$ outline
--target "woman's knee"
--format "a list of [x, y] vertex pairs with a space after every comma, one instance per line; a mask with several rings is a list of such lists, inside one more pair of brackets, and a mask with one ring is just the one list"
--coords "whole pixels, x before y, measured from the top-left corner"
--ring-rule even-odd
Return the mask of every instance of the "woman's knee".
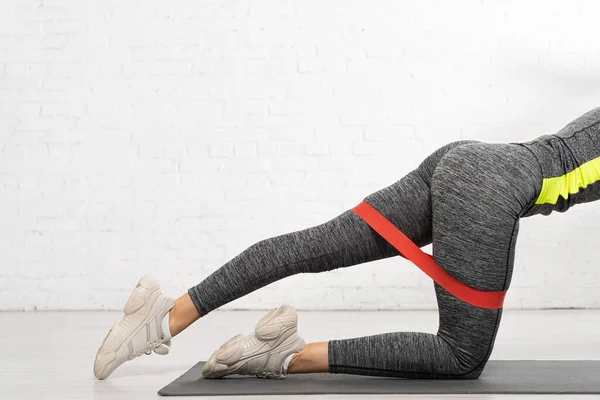
[[[479, 320], [481, 329], [478, 329], [471, 324], [458, 324], [455, 328], [445, 327], [437, 334], [449, 347], [455, 358], [456, 379], [476, 379], [480, 376], [486, 365], [491, 355], [498, 327], [497, 321], [494, 325], [485, 325], [487, 321]], [[455, 330], [460, 327], [460, 331]]]
[[468, 370], [468, 372], [464, 375], [463, 379], [467, 380], [470, 379], [478, 379], [482, 373], [484, 369], [487, 362], [480, 365], [479, 365], [472, 369]]
[[475, 357], [469, 362], [465, 365], [464, 372], [464, 379], [477, 379], [482, 373], [489, 360], [490, 355], [491, 351], [487, 352], [486, 351], [486, 355], [482, 357]]
[[[473, 355], [466, 357], [462, 358], [459, 362], [460, 362], [460, 368], [458, 378], [461, 379], [476, 379], [480, 376], [484, 369], [489, 359], [490, 353], [489, 351], [484, 354]], [[455, 349], [455, 351], [459, 351], [459, 349]]]

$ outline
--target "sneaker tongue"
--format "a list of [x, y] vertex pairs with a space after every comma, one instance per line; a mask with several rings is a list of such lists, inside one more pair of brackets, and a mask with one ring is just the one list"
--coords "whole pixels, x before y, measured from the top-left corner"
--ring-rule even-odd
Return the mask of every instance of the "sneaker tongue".
[[170, 340], [169, 340], [162, 344], [161, 344], [154, 349], [154, 352], [160, 355], [166, 355], [169, 353], [171, 342]]

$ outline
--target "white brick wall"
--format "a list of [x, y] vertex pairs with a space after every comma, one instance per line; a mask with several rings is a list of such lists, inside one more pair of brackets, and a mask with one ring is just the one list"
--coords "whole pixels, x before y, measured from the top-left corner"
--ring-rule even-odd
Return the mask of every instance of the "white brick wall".
[[[143, 1], [5, 0], [0, 2], [0, 309], [120, 309], [136, 280], [147, 271], [158, 276], [167, 293], [175, 297], [252, 244], [267, 237], [301, 229], [329, 220], [373, 192], [390, 184], [415, 167], [427, 154], [449, 141], [465, 138], [494, 142], [527, 140], [556, 130], [600, 102], [599, 2], [593, 1], [487, 1], [230, 0]], [[568, 213], [523, 220], [512, 286], [506, 301], [509, 308], [568, 307], [599, 307], [600, 271], [596, 257], [598, 204], [578, 205]], [[398, 258], [318, 275], [293, 276], [231, 303], [227, 308], [268, 308], [285, 301], [304, 309], [436, 308], [431, 281], [413, 265]]]

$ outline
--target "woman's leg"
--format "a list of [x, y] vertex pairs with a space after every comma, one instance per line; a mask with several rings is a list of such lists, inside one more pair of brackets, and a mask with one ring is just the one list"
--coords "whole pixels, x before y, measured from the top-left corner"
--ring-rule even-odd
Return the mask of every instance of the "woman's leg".
[[[541, 177], [539, 165], [528, 150], [515, 145], [476, 143], [454, 149], [439, 162], [431, 181], [433, 220], [433, 253], [435, 261], [453, 277], [474, 288], [487, 291], [501, 291], [508, 289], [511, 279], [519, 217], [534, 203], [541, 188]], [[328, 342], [329, 371], [339, 373], [433, 379], [474, 379], [480, 375], [491, 353], [503, 310], [482, 309], [462, 302], [434, 283], [440, 314], [440, 324], [437, 334], [414, 332], [400, 332]], [[396, 225], [404, 232], [408, 226]]]
[[[200, 317], [221, 306], [282, 278], [300, 273], [318, 273], [394, 256], [399, 253], [352, 211], [348, 210], [330, 221], [314, 227], [263, 240], [253, 245], [218, 269], [178, 300], [170, 315], [170, 323], [173, 335], [180, 332]], [[439, 149], [424, 160], [420, 166], [395, 183], [365, 198], [395, 225], [403, 227], [403, 232], [420, 247], [431, 243], [431, 210], [430, 179], [439, 160], [451, 149], [471, 142], [454, 142]]]

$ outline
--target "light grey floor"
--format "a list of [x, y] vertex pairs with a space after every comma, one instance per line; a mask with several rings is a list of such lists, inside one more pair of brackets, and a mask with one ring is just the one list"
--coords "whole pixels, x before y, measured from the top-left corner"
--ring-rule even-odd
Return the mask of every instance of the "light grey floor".
[[[123, 365], [105, 381], [96, 381], [91, 370], [96, 350], [110, 327], [122, 314], [117, 312], [0, 312], [0, 399], [125, 399], [132, 400], [158, 398], [155, 392], [188, 369], [197, 361], [206, 359], [216, 347], [234, 334], [251, 332], [256, 321], [266, 312], [230, 311], [215, 311], [199, 321], [175, 339], [171, 354], [163, 357], [157, 355], [145, 356]], [[505, 311], [491, 359], [600, 359], [600, 310]], [[329, 339], [360, 336], [392, 331], [419, 331], [436, 333], [438, 318], [437, 312], [319, 312], [299, 311], [299, 333], [308, 341], [320, 341]], [[451, 398], [487, 399], [552, 397], [548, 396], [457, 395], [451, 396], [306, 396], [313, 400], [350, 398], [357, 399], [419, 398], [424, 399]], [[270, 400], [299, 398], [303, 396], [240, 396], [247, 400], [266, 398]], [[568, 396], [570, 398], [596, 398], [593, 396]], [[223, 399], [226, 397], [212, 397], [209, 399]]]

